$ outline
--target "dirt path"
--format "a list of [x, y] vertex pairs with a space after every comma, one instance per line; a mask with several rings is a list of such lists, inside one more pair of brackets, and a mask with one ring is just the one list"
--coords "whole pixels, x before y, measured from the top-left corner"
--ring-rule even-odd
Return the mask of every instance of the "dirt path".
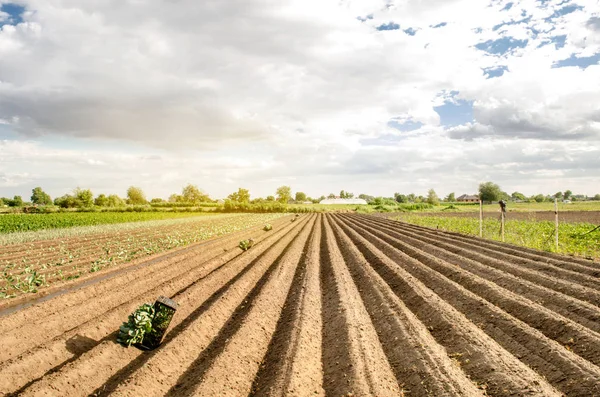
[[[47, 296], [0, 310], [0, 395], [99, 396], [111, 395], [186, 396], [196, 395], [251, 396], [403, 396], [600, 396], [600, 268], [593, 263], [424, 228], [372, 216], [347, 214], [303, 215], [293, 223], [288, 216], [273, 223], [273, 230], [265, 233], [259, 227], [165, 254], [152, 256], [89, 279], [55, 287]], [[124, 347], [115, 342], [119, 326], [140, 303], [154, 300], [159, 295], [169, 296], [180, 304], [163, 344], [153, 352]], [[245, 253], [237, 247], [241, 235], [255, 239], [255, 245]]]

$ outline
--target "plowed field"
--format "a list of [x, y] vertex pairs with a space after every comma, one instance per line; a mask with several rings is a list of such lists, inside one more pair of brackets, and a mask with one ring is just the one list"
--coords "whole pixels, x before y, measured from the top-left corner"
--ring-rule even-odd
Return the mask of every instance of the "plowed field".
[[[344, 214], [304, 215], [294, 222], [280, 222], [270, 233], [254, 228], [243, 237], [254, 237], [255, 245], [245, 253], [238, 249], [239, 234], [188, 247], [185, 251], [152, 257], [137, 266], [96, 278], [18, 306], [0, 308], [0, 395], [99, 396], [192, 396], [292, 395], [297, 396], [485, 396], [600, 396], [600, 265], [585, 261], [419, 227], [372, 216]], [[140, 303], [153, 301], [159, 295], [169, 296], [180, 304], [162, 345], [150, 353], [115, 343], [119, 326]]]

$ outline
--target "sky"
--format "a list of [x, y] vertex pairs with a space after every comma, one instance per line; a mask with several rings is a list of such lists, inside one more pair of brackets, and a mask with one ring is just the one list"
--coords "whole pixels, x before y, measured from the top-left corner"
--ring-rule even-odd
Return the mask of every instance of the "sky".
[[439, 195], [476, 193], [480, 182], [493, 181], [509, 193], [516, 191], [529, 195], [567, 190], [588, 195], [600, 193], [600, 0], [384, 0], [119, 0], [0, 0], [0, 196], [29, 195], [39, 185], [54, 198], [80, 187], [99, 193], [124, 195], [128, 186], [140, 186], [148, 197], [168, 197], [190, 182], [215, 198], [224, 197], [241, 187], [250, 189], [252, 197], [274, 195], [277, 187], [285, 185], [314, 197], [341, 191], [389, 196], [396, 192], [426, 194], [432, 187]]

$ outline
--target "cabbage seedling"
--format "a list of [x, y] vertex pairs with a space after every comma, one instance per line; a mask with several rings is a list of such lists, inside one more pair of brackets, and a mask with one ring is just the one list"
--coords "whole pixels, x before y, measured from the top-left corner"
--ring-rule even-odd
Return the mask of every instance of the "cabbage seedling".
[[249, 240], [244, 240], [240, 241], [239, 246], [239, 248], [243, 250], [244, 251], [246, 251], [251, 248], [254, 242], [253, 239], [247, 239]]
[[270, 224], [266, 224], [263, 229], [264, 231], [268, 231], [272, 230], [272, 225]]
[[117, 341], [120, 343], [129, 347], [133, 344], [138, 344], [142, 342], [144, 335], [152, 330], [152, 322], [155, 312], [154, 306], [151, 304], [143, 304], [130, 315], [129, 314], [128, 321], [121, 324], [119, 335]]

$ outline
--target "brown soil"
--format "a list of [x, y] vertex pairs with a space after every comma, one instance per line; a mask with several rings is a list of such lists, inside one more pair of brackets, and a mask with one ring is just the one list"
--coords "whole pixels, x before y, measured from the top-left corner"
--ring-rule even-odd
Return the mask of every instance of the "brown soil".
[[[0, 307], [0, 395], [98, 396], [114, 395], [333, 396], [367, 395], [388, 396], [583, 396], [600, 395], [600, 265], [593, 263], [415, 226], [367, 215], [338, 214], [330, 215], [304, 215], [294, 223], [283, 217], [269, 233], [256, 228], [243, 233], [257, 242], [246, 253], [236, 248], [240, 236], [235, 234], [135, 262], [109, 272], [54, 288], [48, 296], [21, 301], [21, 306]], [[140, 303], [153, 301], [159, 295], [169, 296], [181, 305], [161, 346], [152, 352], [123, 347], [115, 342], [119, 326]]]

